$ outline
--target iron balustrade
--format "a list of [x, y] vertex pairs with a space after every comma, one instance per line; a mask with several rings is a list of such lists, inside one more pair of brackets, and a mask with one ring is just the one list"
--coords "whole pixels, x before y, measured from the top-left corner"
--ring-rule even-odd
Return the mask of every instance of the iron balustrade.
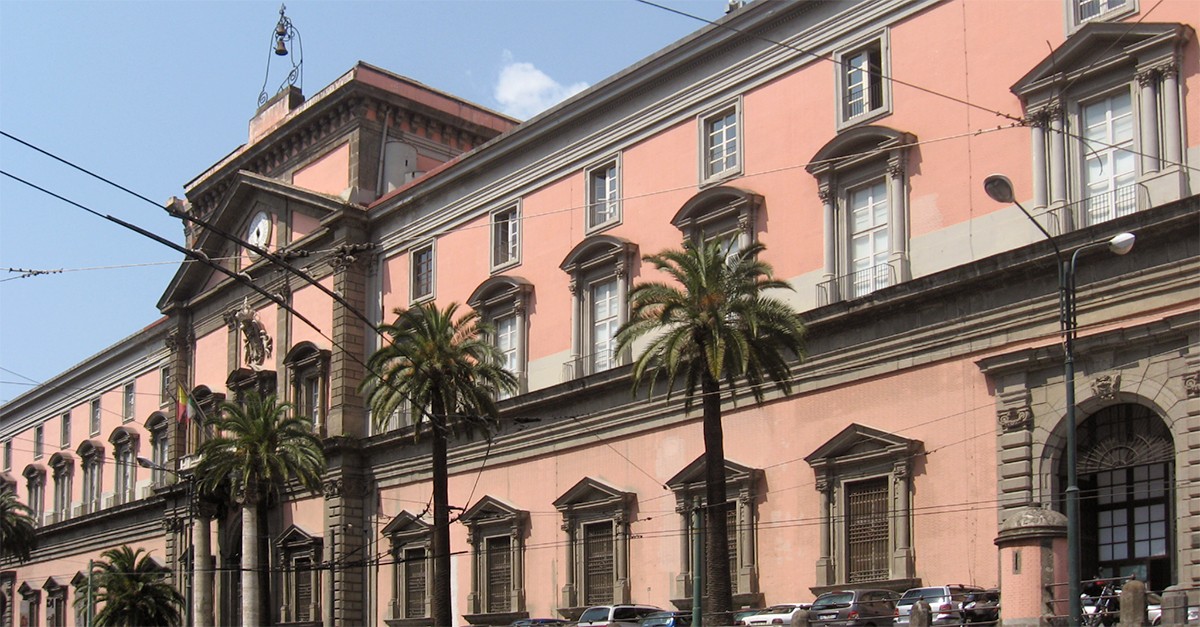
[[895, 268], [890, 264], [884, 263], [857, 271], [852, 273], [834, 277], [818, 285], [818, 305], [823, 306], [842, 301], [852, 300], [860, 298], [880, 289], [894, 285], [898, 282]]

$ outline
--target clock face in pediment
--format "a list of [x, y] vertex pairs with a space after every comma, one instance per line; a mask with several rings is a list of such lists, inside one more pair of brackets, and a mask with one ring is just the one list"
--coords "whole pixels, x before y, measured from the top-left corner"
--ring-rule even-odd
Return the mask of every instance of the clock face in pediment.
[[261, 249], [267, 249], [271, 241], [272, 222], [270, 214], [265, 211], [257, 211], [249, 221], [245, 238], [247, 242]]

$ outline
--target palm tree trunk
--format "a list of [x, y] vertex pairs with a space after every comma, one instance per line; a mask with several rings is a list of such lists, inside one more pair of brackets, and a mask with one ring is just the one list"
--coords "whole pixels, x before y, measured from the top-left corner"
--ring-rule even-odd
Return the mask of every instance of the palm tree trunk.
[[242, 505], [242, 544], [241, 551], [242, 623], [243, 627], [259, 627], [263, 626], [260, 613], [259, 563], [258, 530], [258, 512], [257, 505], [249, 494], [251, 487], [247, 486], [247, 495]]
[[707, 532], [705, 570], [707, 593], [706, 599], [707, 605], [704, 621], [706, 625], [730, 625], [730, 612], [732, 608], [732, 590], [730, 577], [726, 507], [727, 498], [720, 391], [719, 383], [706, 371], [702, 378], [703, 433], [705, 448], [705, 474], [707, 507], [705, 511]]
[[432, 443], [433, 529], [432, 548], [433, 560], [432, 618], [434, 627], [448, 627], [453, 626], [450, 603], [450, 556], [447, 441], [445, 409], [436, 397], [431, 406]]

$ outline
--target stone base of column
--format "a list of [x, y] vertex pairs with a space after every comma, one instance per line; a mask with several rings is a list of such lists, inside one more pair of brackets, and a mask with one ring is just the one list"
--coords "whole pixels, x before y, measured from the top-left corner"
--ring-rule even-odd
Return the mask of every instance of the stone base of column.
[[1001, 525], [999, 535], [994, 541], [1000, 551], [1001, 620], [1006, 627], [1043, 627], [1060, 623], [1055, 617], [1065, 616], [1069, 611], [1067, 602], [1066, 519], [1062, 513], [1039, 507], [1025, 507], [1014, 511]]

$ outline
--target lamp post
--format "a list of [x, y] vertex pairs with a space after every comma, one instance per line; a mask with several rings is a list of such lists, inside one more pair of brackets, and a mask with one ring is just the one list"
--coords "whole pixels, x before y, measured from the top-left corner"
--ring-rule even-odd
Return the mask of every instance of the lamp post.
[[[137, 465], [154, 471], [169, 473], [182, 480], [186, 483], [187, 491], [188, 541], [188, 550], [194, 548], [193, 525], [194, 521], [193, 502], [193, 482], [191, 476], [185, 476], [173, 469], [162, 466], [147, 458], [138, 456], [136, 460]], [[194, 586], [195, 555], [192, 554], [189, 566], [188, 578], [189, 584], [185, 588], [187, 609], [186, 624], [190, 627], [197, 625], [193, 605], [192, 590]]]
[[1016, 198], [1011, 181], [1005, 175], [993, 174], [985, 178], [984, 188], [989, 197], [998, 202], [1015, 204], [1052, 245], [1058, 264], [1059, 292], [1059, 319], [1064, 348], [1064, 375], [1066, 414], [1066, 443], [1067, 485], [1065, 489], [1065, 501], [1067, 522], [1068, 564], [1068, 599], [1070, 624], [1077, 625], [1082, 624], [1081, 581], [1081, 558], [1079, 542], [1079, 491], [1077, 473], [1077, 447], [1075, 401], [1074, 343], [1076, 335], [1076, 295], [1075, 272], [1078, 257], [1081, 251], [1106, 245], [1113, 254], [1123, 255], [1131, 251], [1136, 236], [1127, 232], [1120, 233], [1106, 241], [1090, 242], [1076, 249], [1067, 261], [1055, 240]]

